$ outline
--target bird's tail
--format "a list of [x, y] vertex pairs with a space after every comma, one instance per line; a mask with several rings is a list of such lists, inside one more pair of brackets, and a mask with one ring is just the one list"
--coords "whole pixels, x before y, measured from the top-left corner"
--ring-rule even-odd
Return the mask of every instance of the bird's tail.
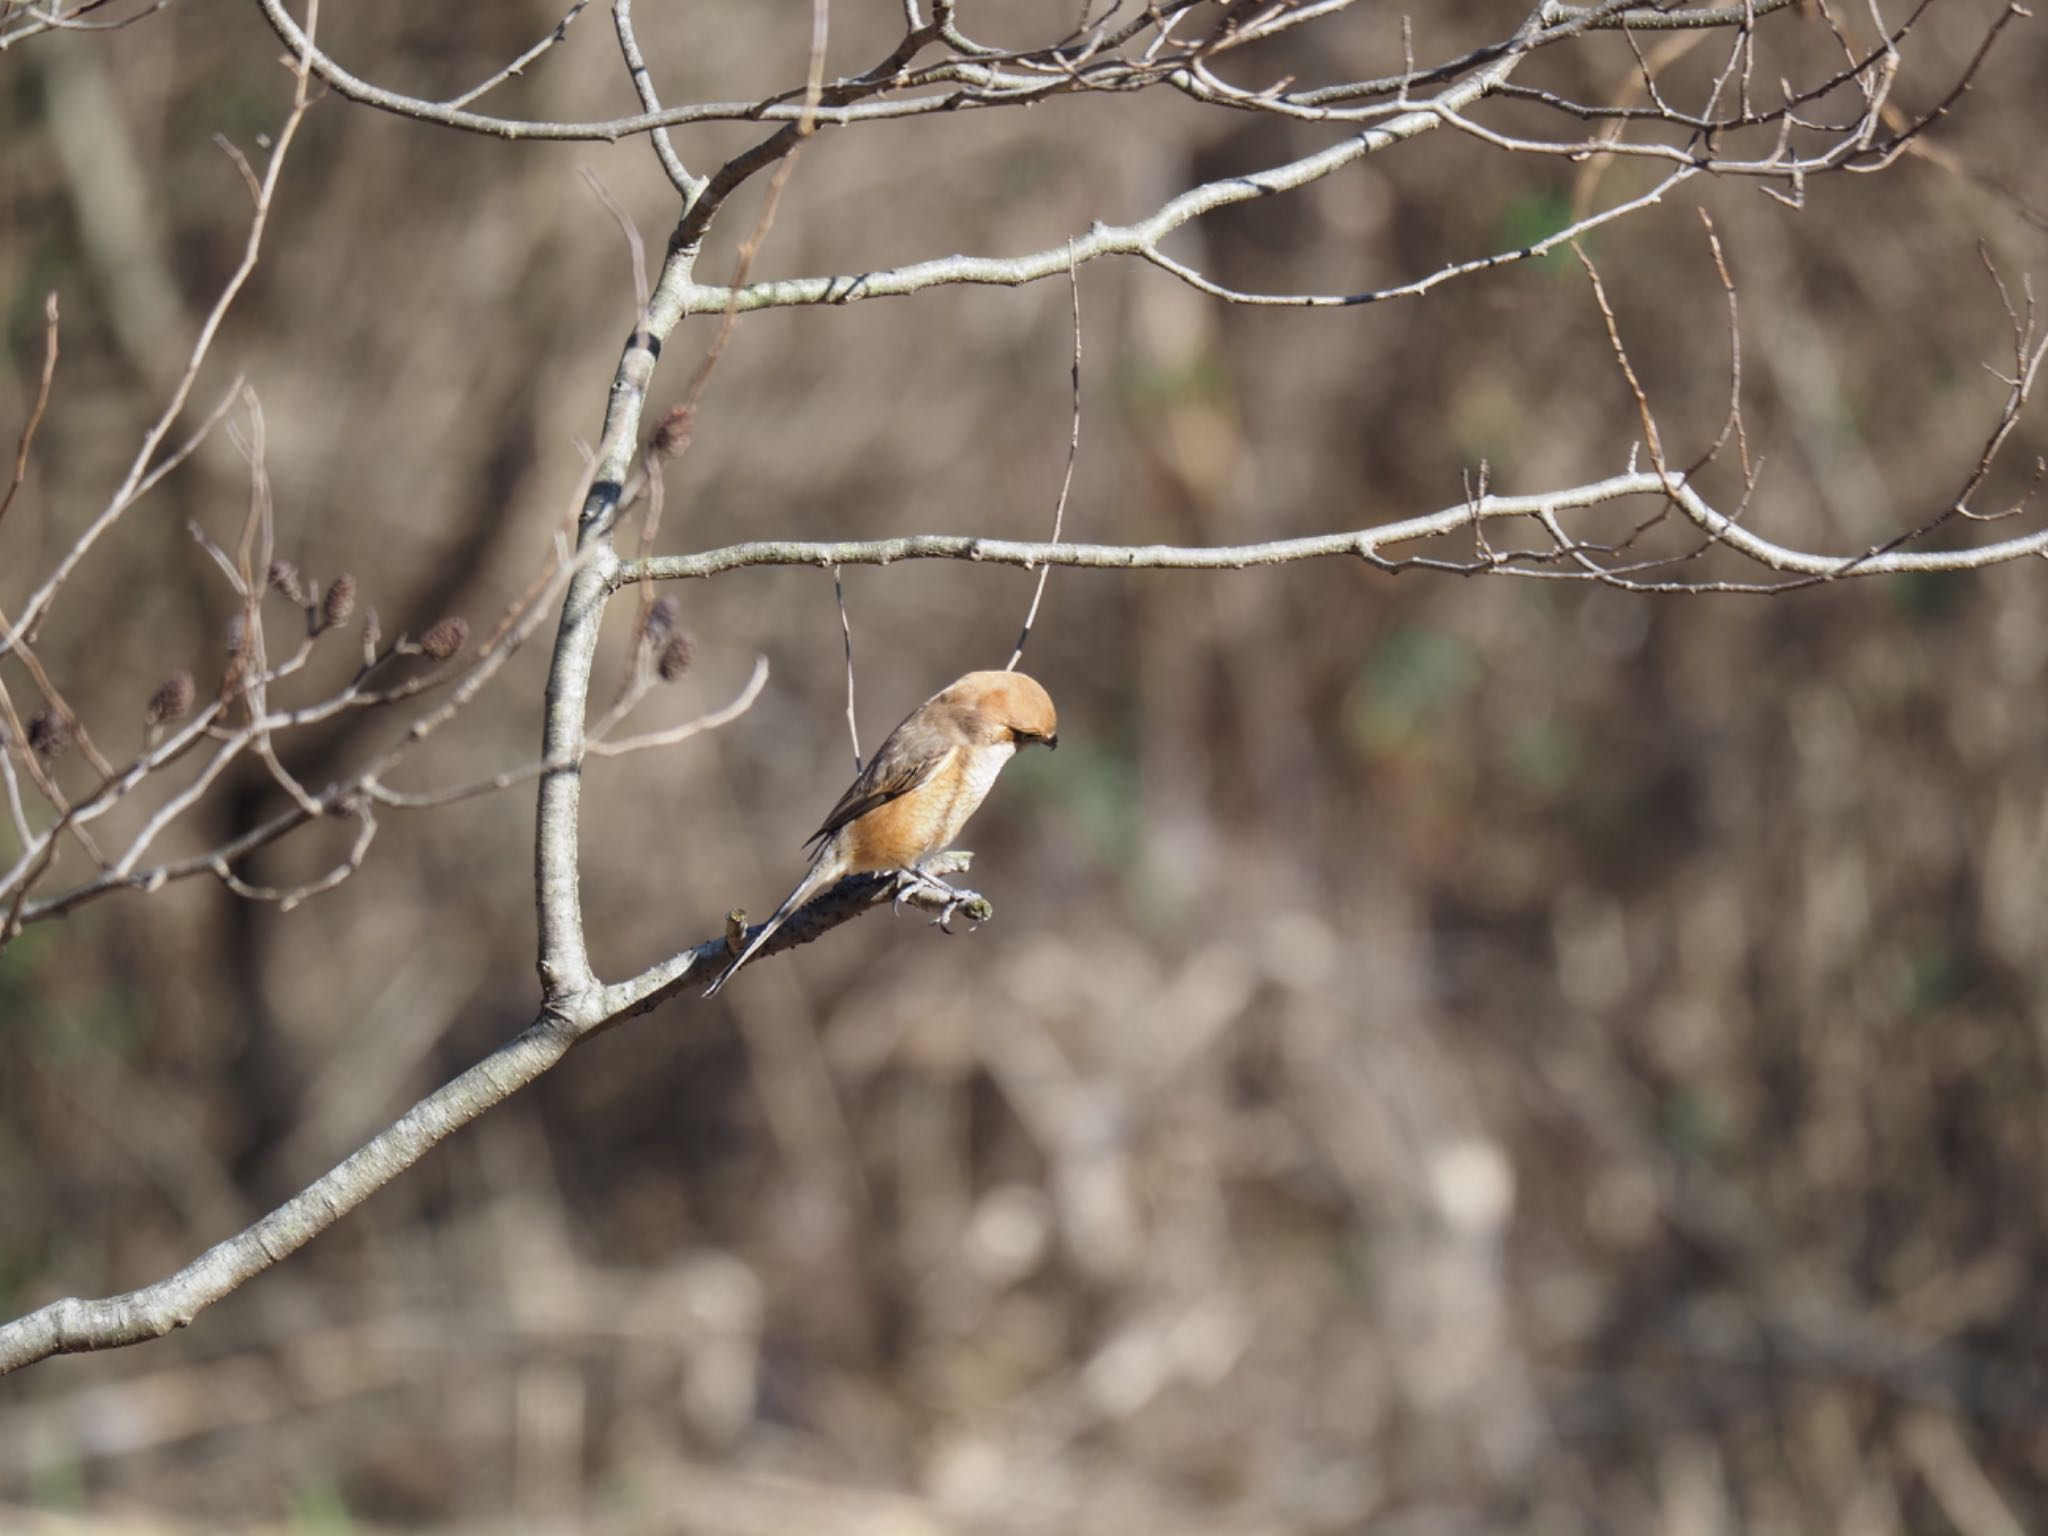
[[823, 856], [827, 850], [821, 849], [809, 872], [759, 930], [729, 967], [701, 994], [708, 999], [730, 981], [791, 915], [821, 890], [836, 880], [841, 873], [836, 861], [829, 861]]

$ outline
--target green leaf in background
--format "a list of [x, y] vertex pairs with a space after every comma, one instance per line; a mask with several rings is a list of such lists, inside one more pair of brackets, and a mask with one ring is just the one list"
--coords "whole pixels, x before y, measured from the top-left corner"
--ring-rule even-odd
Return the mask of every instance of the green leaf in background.
[[[1526, 249], [1566, 228], [1573, 222], [1570, 202], [1562, 193], [1550, 190], [1530, 192], [1510, 200], [1502, 210], [1496, 236], [1497, 248], [1505, 250]], [[1537, 260], [1536, 265], [1546, 273], [1559, 274], [1572, 259], [1568, 246], [1561, 245]]]
[[1347, 738], [1361, 755], [1371, 758], [1385, 755], [1432, 733], [1442, 720], [1460, 708], [1482, 677], [1481, 660], [1466, 640], [1444, 631], [1419, 627], [1399, 628], [1375, 649], [1360, 670], [1344, 706], [1343, 723]]

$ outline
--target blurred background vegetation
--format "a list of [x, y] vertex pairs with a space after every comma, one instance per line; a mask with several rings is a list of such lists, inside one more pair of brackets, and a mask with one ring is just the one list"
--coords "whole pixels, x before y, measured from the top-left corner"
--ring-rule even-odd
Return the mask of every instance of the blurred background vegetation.
[[[33, 1532], [638, 1530], [708, 1532], [2020, 1532], [2048, 1524], [2048, 606], [2039, 565], [1754, 598], [1654, 598], [1565, 583], [1386, 575], [1348, 564], [1217, 575], [1056, 572], [1027, 663], [1061, 704], [1063, 750], [1012, 767], [967, 838], [998, 918], [970, 939], [881, 915], [605, 1038], [444, 1147], [316, 1244], [160, 1344], [44, 1364], [0, 1382], [0, 1526]], [[158, 1279], [294, 1190], [532, 1015], [531, 791], [396, 821], [353, 881], [288, 916], [197, 882], [89, 906], [0, 955], [0, 1314]], [[200, 388], [244, 372], [264, 403], [282, 551], [319, 579], [347, 569], [392, 630], [494, 615], [521, 590], [572, 500], [633, 305], [618, 232], [577, 177], [590, 166], [658, 242], [674, 204], [647, 145], [507, 146], [325, 101], [287, 166], [267, 251]], [[2000, 404], [2011, 345], [1978, 242], [2014, 283], [2048, 258], [2048, 46], [2016, 26], [1924, 159], [1811, 186], [1797, 211], [1744, 184], [1702, 186], [1590, 241], [1677, 459], [1712, 439], [1728, 398], [1726, 312], [1694, 207], [1711, 208], [1740, 288], [1756, 525], [1806, 548], [1861, 550], [1947, 504]], [[1511, 493], [1613, 474], [1639, 430], [1579, 268], [1567, 257], [1354, 312], [1230, 311], [1134, 264], [1083, 270], [1087, 414], [1069, 537], [1205, 544], [1340, 529], [1455, 504], [1479, 462]], [[11, 442], [34, 394], [48, 289], [65, 313], [56, 398], [0, 546], [0, 604], [12, 609], [107, 494], [242, 245], [247, 193], [212, 135], [252, 148], [281, 121], [291, 81], [254, 7], [186, 0], [125, 31], [50, 35], [0, 58], [0, 429]], [[1068, 435], [1069, 294], [1059, 282], [746, 319], [670, 478], [662, 547], [925, 531], [1044, 536]], [[739, 724], [676, 751], [594, 765], [586, 794], [586, 897], [600, 971], [617, 977], [780, 897], [849, 769], [838, 619], [825, 573], [748, 571], [680, 590], [699, 662], [651, 708], [681, 720], [772, 660], [770, 691]], [[1024, 251], [1321, 141], [1316, 129], [1146, 97], [908, 122], [819, 140], [799, 164], [759, 274], [853, 271], [938, 253]], [[1593, 172], [1440, 134], [1182, 237], [1219, 280], [1272, 290], [1390, 283], [1560, 226]], [[103, 742], [126, 747], [168, 669], [216, 674], [232, 601], [185, 527], [239, 528], [247, 467], [218, 436], [75, 578], [42, 651]], [[864, 745], [958, 671], [1003, 663], [1029, 593], [1022, 573], [937, 563], [846, 573]], [[560, 16], [526, 0], [493, 7], [350, 6], [322, 37], [358, 74], [434, 97], [488, 76]], [[670, 99], [753, 96], [800, 78], [810, 7], [787, 3], [646, 13], [641, 38]], [[419, 787], [532, 757], [542, 646], [406, 776]], [[606, 18], [593, 14], [496, 106], [537, 117], [631, 110]], [[1955, 0], [1926, 19], [1901, 105], [1931, 106], [1998, 7]], [[1415, 17], [1421, 55], [1494, 35], [1504, 8], [1459, 0]], [[901, 16], [880, 1], [834, 8], [834, 68], [875, 54]], [[363, 756], [396, 726], [372, 715], [296, 745], [309, 776]], [[1614, 37], [1554, 65], [1593, 98], [1623, 92], [1636, 62]], [[252, 764], [194, 831], [217, 840], [277, 800]], [[1365, 6], [1345, 66], [1400, 68], [1398, 16]], [[342, 828], [257, 860], [265, 879], [315, 871], [346, 845]], [[672, 343], [653, 405], [678, 397], [708, 326]], [[757, 132], [715, 127], [681, 143], [695, 169]], [[1831, 47], [1806, 7], [1787, 47]], [[2026, 425], [2009, 491], [2048, 440]]]

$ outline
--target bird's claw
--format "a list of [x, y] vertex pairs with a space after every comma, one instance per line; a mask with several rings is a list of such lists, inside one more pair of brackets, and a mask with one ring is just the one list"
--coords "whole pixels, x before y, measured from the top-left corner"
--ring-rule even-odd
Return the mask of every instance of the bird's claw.
[[950, 936], [954, 931], [950, 925], [955, 914], [967, 907], [967, 920], [977, 927], [990, 915], [989, 905], [985, 898], [975, 892], [954, 887], [944, 880], [921, 870], [909, 869], [903, 872], [891, 905], [899, 915], [904, 902], [922, 890], [943, 903], [932, 923]]
[[954, 895], [954, 889], [943, 880], [922, 870], [911, 868], [901, 872], [897, 890], [892, 902], [892, 910], [899, 916], [904, 902], [917, 891], [922, 890], [944, 894], [947, 899]]
[[974, 932], [991, 915], [989, 905], [985, 898], [974, 892], [955, 889], [950, 899], [945, 902], [938, 916], [933, 919], [933, 924], [950, 936], [953, 932], [949, 922], [957, 910], [968, 907], [967, 919], [973, 926], [967, 931]]

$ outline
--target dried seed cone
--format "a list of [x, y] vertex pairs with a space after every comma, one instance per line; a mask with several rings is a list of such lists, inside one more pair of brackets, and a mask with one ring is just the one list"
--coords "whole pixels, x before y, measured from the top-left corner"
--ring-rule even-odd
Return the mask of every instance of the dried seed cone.
[[146, 707], [145, 722], [152, 727], [168, 724], [183, 718], [190, 710], [194, 702], [196, 692], [194, 678], [188, 670], [180, 669], [170, 674], [153, 693]]
[[649, 609], [642, 631], [643, 640], [651, 647], [659, 646], [673, 633], [680, 611], [679, 601], [671, 594], [662, 596]]
[[321, 606], [322, 628], [333, 628], [345, 623], [354, 610], [356, 586], [353, 576], [345, 572], [334, 579], [324, 593]]
[[651, 439], [653, 453], [662, 458], [674, 458], [688, 447], [693, 433], [693, 413], [689, 405], [679, 404], [672, 407], [664, 414]]
[[270, 565], [267, 574], [267, 581], [272, 588], [303, 607], [308, 600], [300, 572], [292, 562], [287, 560], [277, 560]]
[[27, 742], [33, 752], [45, 762], [52, 761], [61, 755], [71, 743], [72, 735], [70, 726], [62, 716], [51, 710], [43, 710], [30, 719], [27, 729]]
[[659, 658], [658, 671], [660, 678], [665, 682], [675, 682], [688, 670], [694, 659], [694, 642], [691, 636], [686, 632], [676, 634], [668, 641]]
[[443, 618], [426, 631], [420, 641], [421, 649], [434, 660], [447, 660], [462, 649], [468, 639], [468, 625], [462, 617], [452, 615]]

